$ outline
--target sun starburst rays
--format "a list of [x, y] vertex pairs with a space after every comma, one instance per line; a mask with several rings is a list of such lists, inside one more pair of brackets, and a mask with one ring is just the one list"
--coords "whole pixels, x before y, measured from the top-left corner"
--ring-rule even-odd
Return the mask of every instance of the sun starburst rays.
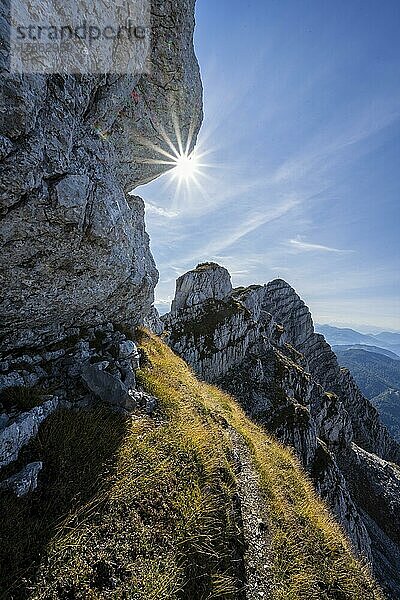
[[174, 142], [160, 123], [155, 126], [161, 140], [165, 143], [163, 145], [157, 144], [145, 139], [140, 139], [141, 145], [149, 149], [153, 156], [140, 159], [143, 164], [159, 165], [162, 167], [168, 167], [169, 175], [168, 187], [172, 184], [176, 186], [176, 194], [181, 194], [183, 186], [188, 193], [191, 189], [195, 188], [205, 193], [200, 179], [208, 178], [204, 170], [212, 166], [202, 161], [209, 152], [202, 152], [198, 146], [193, 151], [193, 143], [195, 135], [195, 122], [193, 119], [185, 129], [187, 133], [184, 140], [178, 118], [174, 115], [171, 120], [172, 121]]

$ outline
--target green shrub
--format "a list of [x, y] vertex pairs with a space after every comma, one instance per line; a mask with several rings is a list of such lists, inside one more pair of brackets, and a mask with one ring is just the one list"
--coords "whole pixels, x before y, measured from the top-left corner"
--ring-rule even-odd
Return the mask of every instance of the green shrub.
[[43, 389], [35, 387], [15, 386], [4, 389], [0, 394], [0, 402], [3, 406], [5, 410], [9, 411], [16, 408], [19, 411], [28, 411], [37, 406], [43, 403], [43, 396], [47, 394]]

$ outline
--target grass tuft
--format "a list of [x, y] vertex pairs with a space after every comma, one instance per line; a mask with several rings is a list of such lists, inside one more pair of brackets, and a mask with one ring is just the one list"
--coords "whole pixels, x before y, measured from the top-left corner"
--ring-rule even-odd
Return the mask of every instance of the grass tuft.
[[0, 393], [0, 403], [6, 411], [16, 410], [21, 411], [28, 411], [37, 406], [43, 403], [43, 397], [49, 392], [37, 387], [13, 386], [12, 387], [6, 388]]

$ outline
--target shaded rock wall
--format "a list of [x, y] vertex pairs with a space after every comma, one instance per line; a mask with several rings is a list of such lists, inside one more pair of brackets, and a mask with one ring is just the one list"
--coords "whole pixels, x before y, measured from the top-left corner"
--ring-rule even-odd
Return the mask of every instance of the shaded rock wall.
[[[179, 135], [193, 147], [202, 118], [202, 90], [199, 71], [193, 48], [194, 0], [179, 0], [173, 3], [152, 0], [152, 44], [150, 73], [142, 75], [67, 76], [15, 75], [8, 73], [5, 53], [0, 54], [0, 208], [1, 222], [0, 241], [2, 252], [0, 283], [3, 292], [0, 303], [0, 350], [43, 345], [68, 334], [68, 328], [90, 323], [94, 325], [109, 320], [116, 322], [142, 322], [152, 306], [154, 288], [158, 278], [144, 226], [144, 209], [142, 200], [126, 193], [160, 174], [169, 166], [154, 163], [154, 159], [165, 159], [156, 148], [170, 151], [167, 138], [176, 146]], [[0, 48], [7, 46], [7, 2], [0, 9]]]

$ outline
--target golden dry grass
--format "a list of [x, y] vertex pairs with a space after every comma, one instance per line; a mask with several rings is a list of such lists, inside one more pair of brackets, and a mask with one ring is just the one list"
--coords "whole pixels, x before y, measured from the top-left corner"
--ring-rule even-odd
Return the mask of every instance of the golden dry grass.
[[251, 452], [269, 503], [270, 525], [272, 533], [271, 551], [273, 580], [272, 585], [274, 600], [320, 600], [324, 598], [370, 600], [381, 598], [380, 592], [372, 579], [366, 566], [356, 560], [342, 531], [331, 516], [323, 502], [317, 498], [310, 481], [292, 452], [267, 435], [263, 429], [249, 420], [233, 398], [214, 387], [199, 381], [189, 369], [185, 363], [155, 337], [142, 331], [141, 344], [151, 363], [142, 375], [147, 387], [156, 395], [175, 405], [178, 401], [184, 405], [199, 406], [214, 419], [224, 419], [243, 436]]
[[[311, 484], [291, 452], [269, 437], [262, 429], [251, 422], [233, 399], [216, 388], [199, 381], [187, 366], [158, 338], [143, 330], [139, 334], [139, 342], [147, 360], [139, 374], [141, 384], [159, 399], [159, 411], [155, 419], [138, 414], [122, 424], [118, 416], [105, 417], [103, 412], [64, 415], [57, 423], [57, 437], [42, 434], [40, 447], [30, 448], [31, 453], [58, 468], [46, 472], [46, 486], [22, 502], [8, 496], [8, 532], [16, 515], [20, 518], [19, 535], [13, 542], [26, 553], [28, 541], [22, 539], [25, 525], [32, 536], [31, 520], [34, 516], [34, 531], [40, 538], [40, 526], [47, 532], [35, 552], [24, 556], [26, 582], [20, 571], [4, 598], [65, 599], [192, 600], [243, 599], [242, 559], [244, 550], [241, 528], [233, 498], [237, 487], [232, 467], [232, 450], [226, 424], [236, 429], [249, 446], [267, 499], [270, 519], [273, 600], [347, 600], [378, 600], [380, 596], [365, 567], [354, 558], [341, 531], [314, 493]], [[4, 550], [11, 554], [14, 549], [11, 541]], [[80, 443], [87, 427], [89, 436]], [[45, 498], [47, 511], [40, 513]], [[57, 510], [51, 512], [52, 502], [56, 502]]]

